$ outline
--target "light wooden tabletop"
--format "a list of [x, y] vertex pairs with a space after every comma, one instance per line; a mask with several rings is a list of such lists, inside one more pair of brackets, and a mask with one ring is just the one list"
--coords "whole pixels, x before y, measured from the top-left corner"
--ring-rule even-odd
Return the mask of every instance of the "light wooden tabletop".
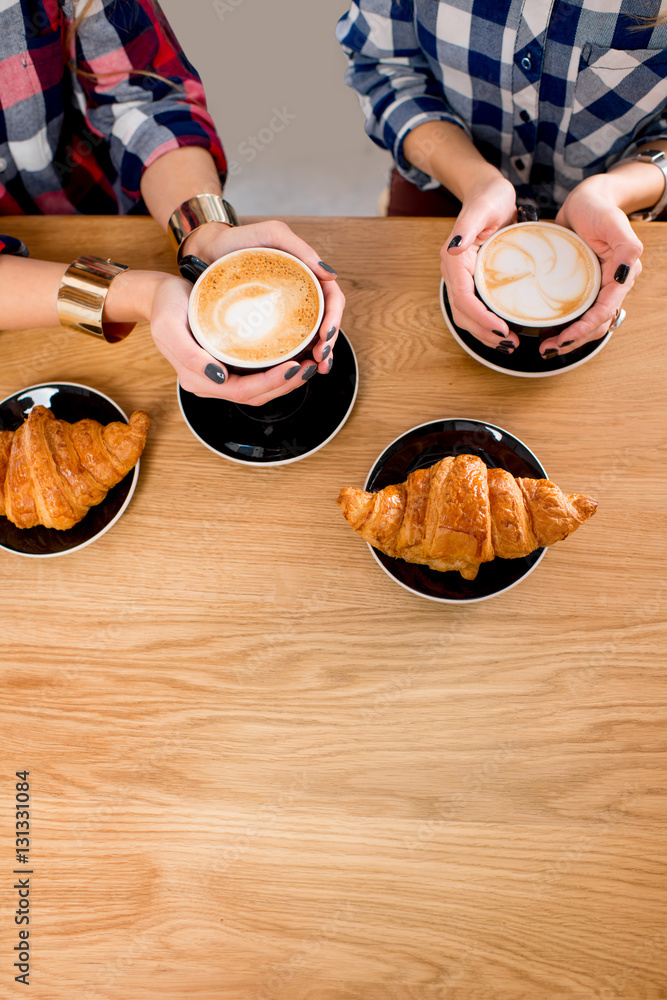
[[[601, 354], [583, 367], [553, 379], [527, 380], [494, 373], [473, 361], [447, 334], [438, 305], [439, 248], [449, 228], [446, 221], [294, 219], [292, 227], [337, 268], [348, 300], [344, 327], [358, 355], [361, 377], [357, 406], [342, 432], [323, 450], [296, 465], [262, 470], [233, 465], [201, 446], [184, 423], [177, 405], [173, 370], [154, 348], [146, 327], [114, 347], [56, 329], [1, 333], [0, 398], [41, 381], [77, 381], [107, 393], [127, 411], [143, 407], [154, 419], [136, 493], [122, 519], [92, 546], [62, 558], [31, 561], [2, 551], [2, 885], [0, 976], [5, 996], [24, 995], [15, 980], [18, 890], [13, 888], [15, 771], [31, 772], [30, 995], [41, 1000], [181, 1000], [499, 1000], [581, 998], [644, 1000], [667, 997], [665, 584], [667, 228], [659, 224], [637, 226], [645, 246], [643, 275], [627, 300], [628, 319]], [[600, 502], [594, 520], [549, 553], [531, 576], [503, 596], [471, 606], [440, 606], [405, 592], [384, 574], [343, 519], [334, 501], [342, 485], [360, 485], [386, 444], [417, 423], [450, 416], [476, 417], [501, 426], [528, 444], [560, 487], [589, 493]], [[150, 219], [3, 219], [3, 230], [22, 235], [35, 257], [69, 261], [84, 250], [143, 266], [175, 269], [168, 242]]]

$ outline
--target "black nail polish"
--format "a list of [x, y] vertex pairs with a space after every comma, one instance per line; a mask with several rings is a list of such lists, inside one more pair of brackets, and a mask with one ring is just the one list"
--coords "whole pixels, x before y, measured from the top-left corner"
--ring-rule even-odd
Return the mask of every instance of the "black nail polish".
[[328, 332], [326, 336], [326, 341], [328, 341], [333, 338], [336, 332], [336, 326], [333, 326]]
[[322, 359], [320, 360], [324, 360], [327, 358], [331, 351], [331, 347], [330, 345], [326, 345], [323, 350], [322, 353]]
[[334, 268], [322, 261], [317, 262], [321, 268], [322, 267], [325, 271], [335, 276], [338, 275]]
[[499, 337], [505, 339], [506, 335], [503, 333], [497, 330], [493, 330], [492, 332]]
[[288, 380], [294, 377], [300, 370], [300, 365], [296, 365], [287, 370], [284, 376], [285, 380]]
[[328, 362], [328, 372], [330, 372], [332, 368], [333, 362], [333, 356], [330, 356]]
[[506, 339], [502, 341], [501, 342], [502, 345], [510, 347], [512, 349], [514, 349], [515, 345], [514, 344], [511, 340], [507, 339]]
[[302, 380], [305, 381], [309, 379], [314, 375], [317, 370], [317, 365], [309, 365], [305, 370], [302, 376]]
[[575, 342], [573, 339], [562, 343], [559, 346], [560, 348], [567, 347], [573, 344]]
[[625, 264], [621, 264], [617, 269], [614, 276], [614, 280], [620, 284], [624, 284], [629, 274], [630, 269], [629, 265]]
[[547, 360], [552, 358], [558, 355], [558, 349], [554, 348], [549, 348], [542, 353], [542, 357]]
[[218, 384], [223, 384], [226, 380], [226, 374], [218, 365], [211, 363], [206, 366], [204, 373], [210, 380]]
[[500, 343], [495, 349], [500, 352], [508, 355], [512, 353], [514, 349], [512, 345], [508, 347], [505, 343]]
[[462, 235], [455, 235], [450, 242], [448, 246], [448, 249], [454, 248], [460, 246], [462, 239]]

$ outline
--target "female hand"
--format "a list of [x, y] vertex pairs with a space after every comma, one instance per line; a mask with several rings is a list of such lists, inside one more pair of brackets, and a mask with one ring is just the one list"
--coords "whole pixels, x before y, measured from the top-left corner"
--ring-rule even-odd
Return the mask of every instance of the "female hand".
[[[323, 289], [325, 309], [320, 329], [320, 339], [313, 351], [313, 359], [320, 374], [327, 374], [331, 369], [333, 361], [333, 350], [341, 322], [345, 298], [335, 279], [337, 273], [328, 265], [321, 261], [316, 251], [300, 238], [282, 221], [271, 221], [236, 227], [230, 227], [223, 223], [210, 223], [193, 232], [186, 240], [183, 249], [183, 255], [192, 254], [209, 263], [234, 250], [256, 247], [269, 247], [287, 251], [307, 264], [319, 280]], [[294, 376], [285, 392], [294, 388], [293, 380], [300, 384], [301, 378]], [[303, 362], [304, 371], [313, 362]], [[252, 376], [243, 376], [244, 381]], [[193, 371], [193, 375], [201, 374]]]
[[590, 246], [600, 259], [602, 272], [602, 282], [599, 294], [593, 306], [574, 323], [555, 336], [542, 342], [540, 349], [543, 356], [554, 357], [553, 352], [563, 355], [604, 336], [618, 315], [623, 301], [641, 271], [640, 257], [643, 247], [633, 230], [624, 211], [620, 209], [612, 194], [608, 175], [597, 175], [584, 180], [570, 192], [556, 218], [556, 223], [572, 229]]
[[475, 294], [473, 276], [478, 247], [498, 229], [517, 220], [514, 187], [494, 169], [493, 176], [468, 194], [448, 240], [441, 250], [441, 271], [447, 287], [453, 317], [457, 325], [468, 331], [486, 345], [510, 354], [519, 343], [517, 334], [511, 333], [507, 323], [488, 310]]
[[[224, 365], [212, 357], [194, 340], [188, 324], [188, 301], [192, 286], [186, 279], [157, 272], [141, 272], [149, 287], [148, 295], [150, 302], [149, 310], [151, 333], [158, 349], [174, 368], [182, 388], [199, 396], [217, 397], [248, 405], [257, 406], [289, 392], [314, 375], [319, 368], [315, 361], [308, 359], [301, 362], [288, 361], [265, 372], [241, 376], [229, 373]], [[321, 355], [326, 344], [321, 343], [315, 350]], [[328, 370], [326, 357], [321, 366]]]

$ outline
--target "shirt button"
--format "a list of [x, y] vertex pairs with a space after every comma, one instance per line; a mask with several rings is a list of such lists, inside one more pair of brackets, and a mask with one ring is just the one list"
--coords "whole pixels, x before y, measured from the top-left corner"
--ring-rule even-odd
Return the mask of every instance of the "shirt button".
[[519, 158], [515, 160], [515, 165], [517, 169], [517, 170], [522, 171], [525, 169], [525, 164], [523, 160]]
[[527, 71], [531, 69], [532, 65], [532, 60], [530, 55], [525, 55], [521, 60], [520, 64], [523, 69]]
[[4, 172], [7, 168], [8, 164], [7, 160], [4, 157], [0, 157], [0, 173]]
[[530, 122], [530, 115], [525, 109], [520, 112], [520, 117], [522, 121], [526, 123]]

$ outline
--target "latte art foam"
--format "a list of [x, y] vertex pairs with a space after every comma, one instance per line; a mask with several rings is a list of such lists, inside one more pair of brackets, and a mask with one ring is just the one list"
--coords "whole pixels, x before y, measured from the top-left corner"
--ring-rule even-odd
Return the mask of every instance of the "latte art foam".
[[257, 364], [272, 362], [297, 350], [315, 330], [319, 312], [319, 297], [313, 278], [297, 261], [269, 250], [252, 249], [234, 255], [214, 266], [205, 274], [195, 294], [194, 313], [199, 333], [210, 346], [230, 359]]
[[248, 343], [261, 340], [272, 333], [284, 318], [284, 297], [270, 286], [256, 282], [244, 284], [227, 292], [215, 306], [212, 315], [217, 330], [232, 330], [239, 341]]
[[536, 223], [523, 223], [497, 232], [480, 248], [475, 270], [475, 283], [480, 296], [489, 308], [505, 319], [529, 326], [561, 323], [585, 311], [596, 297], [599, 281], [599, 266], [593, 253], [570, 231], [554, 224]]

